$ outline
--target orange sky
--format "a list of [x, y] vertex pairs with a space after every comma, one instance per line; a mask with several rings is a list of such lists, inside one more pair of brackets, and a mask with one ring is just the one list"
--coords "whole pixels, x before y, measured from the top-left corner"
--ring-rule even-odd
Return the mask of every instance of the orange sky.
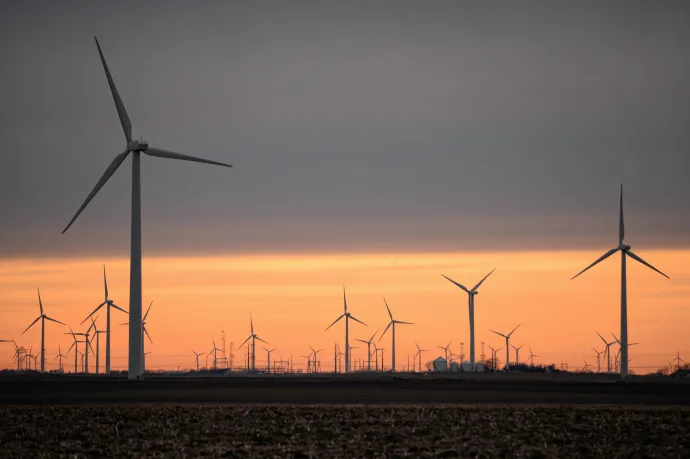
[[[147, 369], [190, 368], [195, 360], [190, 350], [210, 352], [213, 336], [220, 348], [223, 329], [228, 347], [242, 343], [249, 333], [249, 312], [253, 314], [256, 333], [278, 349], [273, 358], [293, 356], [295, 365], [302, 367], [309, 346], [326, 349], [320, 356], [323, 369], [332, 369], [334, 341], [344, 341], [344, 324], [323, 331], [342, 311], [342, 283], [347, 286], [349, 311], [370, 326], [351, 324], [351, 338], [367, 338], [388, 323], [382, 296], [386, 297], [396, 319], [416, 323], [397, 327], [398, 366], [407, 365], [407, 356], [414, 353], [414, 340], [437, 356], [444, 352], [436, 347], [452, 341], [452, 351], [459, 354], [461, 341], [469, 352], [467, 295], [441, 277], [441, 272], [470, 287], [495, 266], [498, 270], [485, 282], [476, 301], [477, 356], [481, 340], [494, 347], [504, 345], [500, 338], [487, 330], [508, 331], [521, 322], [512, 342], [526, 345], [519, 356], [525, 360], [530, 345], [541, 363], [568, 361], [571, 368], [583, 366], [583, 358], [596, 365], [596, 357], [590, 348], [602, 345], [594, 331], [619, 333], [620, 295], [620, 258], [611, 258], [576, 280], [569, 279], [605, 251], [567, 252], [438, 253], [297, 255], [256, 255], [209, 258], [148, 258], [144, 260], [144, 304], [155, 301], [147, 324], [154, 344], [147, 343]], [[107, 265], [111, 299], [128, 310], [128, 259], [8, 259], [0, 261], [0, 339], [15, 339], [19, 345], [40, 347], [40, 324], [21, 337], [21, 333], [39, 313], [35, 287], [40, 286], [46, 314], [75, 328], [103, 300], [102, 263]], [[634, 261], [628, 261], [629, 341], [641, 343], [630, 350], [631, 368], [641, 373], [663, 366], [680, 347], [681, 355], [690, 353], [687, 325], [690, 321], [690, 251], [641, 251], [636, 253], [672, 277], [669, 281]], [[127, 327], [117, 325], [127, 320], [123, 313], [113, 312], [113, 368], [126, 368]], [[58, 344], [66, 351], [72, 338], [61, 334], [68, 329], [52, 322], [46, 325], [47, 368], [55, 368]], [[12, 367], [12, 344], [0, 343], [0, 368]], [[266, 352], [257, 349], [257, 365], [265, 365]], [[365, 358], [365, 348], [353, 350], [355, 358]], [[390, 350], [390, 334], [380, 342]], [[64, 366], [71, 371], [74, 362], [71, 355]], [[105, 313], [99, 317], [100, 328], [105, 328]], [[236, 351], [236, 360], [242, 362], [244, 351]], [[386, 351], [386, 364], [390, 366], [390, 353]], [[101, 342], [101, 359], [105, 348]]]

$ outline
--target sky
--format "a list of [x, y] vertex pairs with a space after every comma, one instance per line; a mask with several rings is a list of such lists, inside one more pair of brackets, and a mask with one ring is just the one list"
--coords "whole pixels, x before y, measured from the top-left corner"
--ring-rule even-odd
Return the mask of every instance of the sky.
[[[144, 295], [153, 298], [164, 325], [155, 345], [176, 344], [187, 305], [205, 299], [194, 333], [218, 336], [220, 322], [236, 342], [251, 309], [295, 356], [303, 338], [289, 341], [275, 321], [289, 310], [280, 323], [334, 341], [336, 334], [319, 335], [322, 321], [337, 313], [343, 282], [366, 310], [385, 312], [377, 297], [388, 296], [412, 317], [415, 303], [436, 316], [455, 312], [448, 340], [467, 328], [461, 300], [440, 276], [440, 269], [477, 279], [496, 266], [494, 308], [487, 307], [484, 320], [507, 328], [522, 315], [532, 321], [531, 334], [563, 322], [574, 307], [553, 307], [552, 302], [574, 305], [571, 298], [587, 296], [588, 307], [601, 311], [601, 329], [617, 329], [617, 287], [613, 267], [566, 284], [548, 300], [538, 289], [547, 273], [566, 280], [616, 242], [619, 184], [625, 187], [627, 238], [637, 253], [671, 276], [670, 282], [638, 267], [642, 299], [629, 294], [632, 301], [674, 314], [646, 326], [648, 353], [664, 355], [678, 347], [690, 353], [690, 340], [672, 334], [679, 320], [687, 323], [688, 275], [683, 267], [690, 241], [689, 165], [690, 78], [690, 7], [684, 2], [579, 2], [562, 6], [536, 1], [517, 4], [442, 2], [207, 2], [203, 3], [77, 2], [16, 2], [5, 7], [0, 50], [1, 65], [0, 142], [5, 165], [0, 169], [0, 260], [4, 274], [0, 295], [1, 335], [17, 338], [36, 313], [35, 287], [45, 285], [47, 299], [74, 322], [100, 298], [100, 266], [111, 265], [120, 299], [127, 299], [130, 191], [128, 159], [66, 234], [59, 234], [125, 141], [92, 36], [98, 36], [135, 131], [152, 145], [233, 164], [231, 169], [146, 157], [142, 159]], [[594, 344], [599, 321], [577, 330], [582, 342], [558, 334], [534, 339], [541, 347], [574, 356]], [[438, 318], [416, 316], [419, 339], [435, 337]], [[533, 296], [512, 299], [510, 285], [524, 271]], [[187, 277], [184, 266], [204, 266], [197, 276]], [[150, 360], [163, 366], [165, 351], [155, 351]], [[186, 297], [170, 293], [184, 285]], [[12, 354], [0, 350], [0, 365]], [[402, 262], [381, 268], [391, 258]]]

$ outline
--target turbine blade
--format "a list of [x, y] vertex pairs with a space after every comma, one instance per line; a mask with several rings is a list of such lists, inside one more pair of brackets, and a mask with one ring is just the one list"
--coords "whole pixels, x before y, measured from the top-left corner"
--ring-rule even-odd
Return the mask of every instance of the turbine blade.
[[368, 344], [368, 342], [364, 340], [360, 339], [355, 339], [355, 340], [363, 343]]
[[105, 294], [105, 299], [107, 302], [108, 298], [108, 289], [107, 282], [105, 265], [103, 265], [104, 282]]
[[22, 335], [27, 331], [37, 322], [43, 317], [41, 316], [40, 316], [34, 320], [24, 331], [23, 333], [22, 331]]
[[369, 341], [369, 342], [373, 341], [374, 338], [380, 329], [377, 329], [376, 331], [371, 337]]
[[248, 341], [253, 337], [251, 335], [243, 342], [242, 343], [239, 347], [241, 347]]
[[572, 280], [576, 278], [600, 262], [609, 257], [619, 250], [619, 248], [615, 248], [607, 252], [594, 262], [570, 279]]
[[385, 298], [384, 297], [384, 302], [389, 315], [391, 320], [393, 320], [393, 317], [388, 305], [387, 306], [387, 302]]
[[103, 302], [88, 315], [80, 324], [81, 325], [87, 320], [95, 313], [104, 305], [107, 303]]
[[384, 331], [380, 337], [378, 341], [380, 342], [380, 341], [385, 335], [388, 329], [389, 329], [393, 322], [389, 322], [388, 326], [386, 327]]
[[492, 332], [501, 336], [505, 338], [507, 336], [503, 334], [493, 330], [489, 329]]
[[350, 314], [349, 318], [356, 321], [357, 322], [358, 322], [363, 325], [367, 326], [368, 325], [358, 319], [351, 315]]
[[253, 336], [254, 332], [253, 325], [253, 321], [252, 316], [250, 311], [250, 321], [251, 333]]
[[46, 319], [63, 325], [67, 325], [63, 323], [50, 317], [46, 316], [45, 317]]
[[420, 349], [416, 341], [415, 340], [415, 344], [418, 350]]
[[108, 82], [116, 107], [121, 124], [128, 143], [132, 140], [132, 126], [122, 101], [117, 90], [98, 41], [96, 37], [94, 37], [98, 48], [99, 53], [107, 78]]
[[495, 268], [490, 272], [478, 283], [472, 289], [472, 291], [476, 291], [487, 278], [494, 272], [496, 268]]
[[608, 345], [608, 344], [605, 338], [597, 331], [597, 335], [601, 338], [604, 343]]
[[126, 151], [117, 155], [108, 167], [91, 192], [68, 224], [62, 232], [63, 235], [70, 227], [98, 192], [113, 174], [125, 159], [130, 152]]
[[514, 332], [515, 331], [519, 328], [521, 324], [520, 324], [514, 328], [507, 336], [509, 338]]
[[148, 332], [148, 331], [144, 325], [143, 329], [151, 344], [153, 344], [152, 340]]
[[182, 160], [186, 161], [203, 163], [208, 164], [228, 167], [232, 167], [232, 165], [227, 164], [220, 162], [208, 160], [201, 158], [179, 153], [157, 148], [149, 147], [141, 152], [151, 156], [169, 159]]
[[623, 212], [623, 186], [621, 183], [620, 192], [620, 211], [619, 234], [619, 246], [623, 243], [625, 235], [624, 215]]
[[111, 303], [111, 306], [119, 310], [124, 313], [129, 314], [128, 311], [125, 310], [118, 306], [113, 303]]
[[39, 303], [41, 316], [42, 315], [44, 314], [41, 297], [40, 294], [40, 290], [41, 289], [37, 288]]
[[324, 330], [326, 331], [339, 321], [341, 319], [344, 317], [344, 314], [340, 316], [330, 325]]
[[343, 290], [344, 308], [344, 313], [347, 313], [347, 307], [346, 296], [345, 287], [343, 284]]
[[662, 272], [651, 265], [635, 254], [628, 250], [628, 251], [624, 252], [630, 257], [645, 265], [668, 279], [671, 279], [667, 275]]
[[442, 277], [446, 278], [446, 279], [454, 284], [466, 292], [469, 293], [468, 289], [463, 285], [457, 282], [442, 274]]
[[145, 315], [144, 316], [143, 321], [145, 321], [146, 320], [152, 305], [153, 301], [152, 300], [147, 310]]
[[402, 324], [407, 324], [414, 325], [414, 323], [407, 322], [401, 321], [396, 321], [398, 320], [394, 321], [395, 323]]

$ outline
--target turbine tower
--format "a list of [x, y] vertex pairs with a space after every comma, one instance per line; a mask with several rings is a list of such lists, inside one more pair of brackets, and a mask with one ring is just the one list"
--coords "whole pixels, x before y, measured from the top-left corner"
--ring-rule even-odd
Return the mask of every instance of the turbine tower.
[[96, 338], [96, 374], [99, 374], [99, 366], [100, 358], [99, 354], [100, 350], [100, 334], [105, 333], [107, 332], [104, 330], [98, 330], [94, 319], [92, 317], [91, 319], [92, 323], [94, 330], [94, 331]]
[[495, 270], [495, 268], [490, 272], [470, 290], [461, 284], [453, 280], [442, 274], [442, 276], [460, 288], [467, 293], [469, 297], [468, 301], [469, 301], [468, 307], [469, 311], [470, 333], [470, 362], [474, 370], [475, 358], [475, 349], [474, 326], [474, 298], [478, 293], [478, 289], [481, 285]]
[[191, 350], [195, 355], [196, 365], [196, 370], [198, 373], [199, 369], [199, 356], [203, 354], [195, 352], [197, 351]]
[[520, 364], [519, 357], [519, 351], [524, 345], [524, 344], [517, 347], [513, 345], [510, 345], [515, 349], [516, 355], [516, 362], [515, 360], [516, 365], [518, 365]]
[[377, 330], [371, 337], [368, 341], [357, 339], [355, 340], [363, 343], [367, 345], [368, 364], [368, 368], [367, 371], [371, 371], [371, 345], [373, 341], [374, 337], [375, 337], [379, 330], [377, 328]]
[[600, 359], [602, 353], [603, 355], [606, 351], [606, 349], [603, 351], [599, 351], [593, 347], [592, 348], [597, 355], [597, 373], [599, 373], [601, 372], [600, 367]]
[[394, 320], [391, 312], [384, 297], [384, 303], [390, 318], [390, 322], [379, 339], [379, 341], [384, 337], [388, 329], [392, 326], [392, 371], [396, 371], [396, 359], [395, 336], [395, 324], [408, 324], [412, 325], [413, 323], [406, 322]]
[[347, 309], [347, 303], [346, 299], [345, 286], [343, 286], [344, 313], [337, 318], [332, 324], [327, 327], [325, 331], [329, 329], [334, 325], [341, 319], [345, 316], [345, 350], [346, 348], [345, 357], [345, 373], [349, 373], [350, 369], [350, 361], [349, 354], [350, 356], [349, 335], [349, 320], [351, 319], [364, 325], [367, 326], [367, 325], [350, 314]]
[[531, 367], [534, 367], [534, 363], [533, 361], [534, 357], [539, 357], [533, 353], [530, 346], [529, 348], [530, 352], [529, 360], [530, 358], [531, 364], [530, 362]]
[[620, 375], [623, 377], [628, 377], [628, 338], [627, 315], [627, 283], [626, 260], [626, 255], [660, 274], [670, 280], [668, 276], [645, 261], [631, 251], [631, 246], [625, 240], [625, 231], [623, 209], [623, 187], [621, 184], [620, 195], [620, 206], [619, 237], [618, 246], [608, 251], [598, 259], [572, 278], [571, 280], [576, 278], [597, 264], [619, 251], [621, 252], [621, 313], [620, 328], [621, 344], [622, 350]]
[[124, 105], [120, 97], [97, 39], [95, 38], [100, 57], [115, 104], [127, 143], [124, 151], [116, 156], [96, 184], [74, 216], [62, 232], [65, 233], [98, 192], [124, 161], [132, 152], [132, 184], [131, 235], [130, 270], [130, 299], [129, 346], [128, 379], [135, 379], [144, 372], [143, 352], [143, 339], [140, 328], [142, 321], [141, 228], [140, 158], [142, 153], [149, 156], [204, 163], [222, 166], [231, 167], [230, 165], [157, 148], [151, 147], [143, 140], [137, 141], [132, 138], [132, 126]]
[[[253, 324], [253, 320], [250, 312], [250, 327], [251, 333], [247, 339], [240, 345], [240, 347], [244, 345], [247, 341], [252, 340], [251, 347], [251, 371], [255, 371], [255, 340], [258, 340], [266, 344], [269, 344], [254, 333]], [[215, 349], [215, 343], [214, 346]]]
[[108, 289], [106, 275], [105, 264], [103, 267], [104, 284], [105, 296], [104, 302], [99, 305], [93, 312], [82, 321], [81, 325], [102, 307], [106, 306], [107, 323], [106, 324], [106, 351], [105, 372], [106, 376], [110, 374], [110, 353], [111, 355], [110, 346], [111, 316], [111, 308], [114, 308], [128, 315], [128, 312], [115, 304], [108, 296]]
[[40, 316], [33, 321], [22, 333], [22, 335], [27, 331], [35, 324], [40, 320], [41, 320], [41, 372], [44, 372], [45, 366], [45, 320], [53, 321], [60, 324], [65, 325], [65, 324], [52, 318], [51, 318], [44, 314], [42, 303], [40, 295], [40, 290], [38, 289], [38, 295], [40, 311]]
[[611, 346], [617, 343], [618, 341], [617, 339], [611, 342], [607, 342], [605, 338], [597, 332], [597, 334], [605, 344], [605, 352], [607, 356], [607, 372], [611, 372], [611, 363], [610, 346]]
[[519, 328], [520, 324], [514, 328], [509, 334], [505, 335], [496, 331], [490, 329], [492, 332], [505, 338], [506, 342], [506, 363], [505, 367], [506, 371], [508, 371], [510, 367], [509, 366], [509, 357], [510, 345], [509, 340], [512, 334]]
[[267, 351], [268, 356], [267, 360], [268, 364], [267, 369], [268, 374], [272, 373], [271, 372], [271, 353], [277, 349], [278, 348], [270, 349], [270, 350], [265, 347], [266, 346], [261, 346]]
[[54, 360], [59, 359], [59, 369], [62, 373], [63, 371], [62, 358], [66, 357], [65, 355], [61, 354], [61, 348], [59, 345], [59, 351], [57, 356], [56, 356]]

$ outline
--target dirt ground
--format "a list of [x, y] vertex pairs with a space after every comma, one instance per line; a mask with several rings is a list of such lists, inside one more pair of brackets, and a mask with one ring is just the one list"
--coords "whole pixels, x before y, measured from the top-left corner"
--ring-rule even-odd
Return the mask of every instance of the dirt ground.
[[235, 457], [239, 458], [270, 457], [278, 458], [293, 457], [482, 457], [690, 457], [690, 437], [686, 430], [690, 423], [690, 409], [634, 408], [588, 408], [413, 406], [254, 405], [227, 406], [114, 406], [8, 407], [0, 408], [0, 454], [4, 457]]

